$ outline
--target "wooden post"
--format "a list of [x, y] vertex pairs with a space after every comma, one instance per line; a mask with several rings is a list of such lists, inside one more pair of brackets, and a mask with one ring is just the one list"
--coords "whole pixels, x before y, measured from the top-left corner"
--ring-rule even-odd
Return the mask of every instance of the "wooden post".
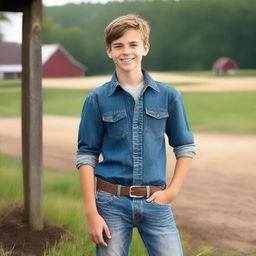
[[32, 0], [27, 3], [24, 9], [23, 15], [22, 38], [22, 147], [23, 169], [24, 197], [24, 208], [25, 218], [30, 226], [35, 229], [39, 230], [43, 228], [42, 205], [42, 106], [41, 65], [41, 35], [42, 13], [42, 0]]

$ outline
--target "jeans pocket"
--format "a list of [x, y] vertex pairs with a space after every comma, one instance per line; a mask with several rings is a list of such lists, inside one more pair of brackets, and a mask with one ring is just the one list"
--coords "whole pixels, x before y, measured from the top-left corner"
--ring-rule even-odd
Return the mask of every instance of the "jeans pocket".
[[99, 204], [109, 204], [114, 201], [117, 197], [116, 195], [106, 192], [99, 190], [97, 190], [96, 193], [96, 203]]
[[122, 110], [116, 110], [108, 112], [102, 113], [102, 119], [105, 123], [108, 135], [109, 135], [109, 137], [117, 139], [120, 138], [124, 137], [128, 132], [128, 125], [127, 114], [125, 109], [120, 109]]
[[163, 108], [146, 108], [145, 111], [146, 115], [145, 119], [146, 127], [146, 131], [150, 134], [154, 136], [162, 136], [164, 133], [166, 129], [166, 122], [169, 115], [167, 110]]

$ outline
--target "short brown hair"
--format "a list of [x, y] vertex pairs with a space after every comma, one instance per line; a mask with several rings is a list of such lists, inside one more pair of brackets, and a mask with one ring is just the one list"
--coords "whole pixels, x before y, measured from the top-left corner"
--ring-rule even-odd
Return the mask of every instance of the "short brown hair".
[[107, 47], [110, 47], [112, 42], [117, 39], [123, 36], [123, 35], [127, 30], [132, 29], [138, 30], [141, 34], [143, 43], [145, 44], [149, 43], [149, 39], [150, 27], [148, 22], [140, 17], [140, 16], [132, 14], [127, 14], [129, 15], [121, 16], [115, 19], [105, 28], [104, 32], [105, 40]]

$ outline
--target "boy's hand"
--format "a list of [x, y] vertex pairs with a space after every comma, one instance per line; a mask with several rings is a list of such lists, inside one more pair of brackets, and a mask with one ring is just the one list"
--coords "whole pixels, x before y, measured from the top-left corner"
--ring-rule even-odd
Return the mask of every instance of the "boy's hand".
[[97, 244], [103, 246], [107, 247], [107, 243], [104, 240], [103, 236], [103, 232], [105, 232], [106, 235], [110, 240], [111, 236], [111, 235], [108, 227], [104, 219], [97, 213], [98, 214], [93, 214], [89, 216], [87, 216], [87, 229], [90, 239]]
[[171, 190], [164, 190], [162, 191], [158, 191], [154, 193], [148, 198], [145, 200], [148, 202], [154, 201], [158, 204], [169, 204], [173, 201], [177, 194], [175, 191]]

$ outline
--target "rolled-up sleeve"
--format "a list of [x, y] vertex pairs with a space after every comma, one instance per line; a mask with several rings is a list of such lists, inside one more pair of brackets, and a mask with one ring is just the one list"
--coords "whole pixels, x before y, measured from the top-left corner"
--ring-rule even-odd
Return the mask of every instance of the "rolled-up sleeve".
[[193, 158], [195, 156], [196, 152], [195, 144], [187, 144], [185, 145], [177, 146], [173, 149], [176, 159], [180, 158], [181, 157], [189, 157]]
[[78, 169], [81, 167], [79, 166], [85, 165], [89, 165], [93, 167], [94, 168], [95, 168], [98, 162], [98, 157], [95, 155], [89, 155], [78, 152], [77, 151], [76, 160], [76, 168]]
[[103, 129], [103, 125], [101, 115], [98, 104], [96, 94], [92, 93], [87, 97], [83, 106], [79, 128], [78, 137], [78, 148], [76, 156], [76, 166], [78, 170], [82, 165], [89, 165], [95, 168], [98, 162], [99, 155], [101, 152], [102, 147]]
[[169, 143], [174, 149], [174, 151], [176, 158], [183, 157], [194, 157], [195, 153], [196, 153], [194, 141], [194, 137], [191, 131], [190, 131], [188, 123], [182, 96], [180, 93], [177, 93], [176, 97], [170, 102], [168, 110], [169, 114], [166, 127], [166, 133], [168, 137]]

